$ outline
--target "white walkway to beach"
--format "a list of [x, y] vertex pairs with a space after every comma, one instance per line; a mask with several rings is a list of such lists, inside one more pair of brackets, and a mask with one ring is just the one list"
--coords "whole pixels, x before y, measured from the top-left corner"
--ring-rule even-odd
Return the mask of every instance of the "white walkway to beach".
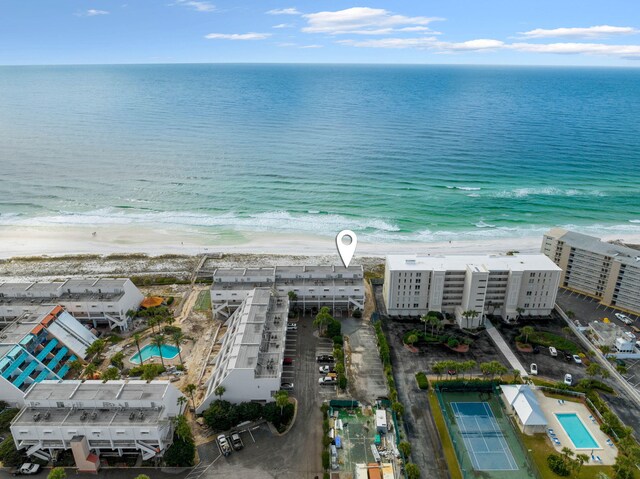
[[516, 369], [520, 371], [522, 377], [526, 377], [529, 373], [518, 360], [512, 351], [498, 331], [488, 319], [485, 322], [486, 329], [490, 337], [497, 347], [502, 352], [513, 369]]

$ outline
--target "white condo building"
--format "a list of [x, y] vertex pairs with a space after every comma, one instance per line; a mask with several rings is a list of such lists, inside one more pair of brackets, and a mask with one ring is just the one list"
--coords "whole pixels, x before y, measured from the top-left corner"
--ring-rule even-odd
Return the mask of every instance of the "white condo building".
[[288, 309], [288, 297], [277, 295], [269, 288], [257, 288], [247, 292], [246, 298], [225, 323], [227, 329], [222, 339], [222, 347], [216, 358], [213, 376], [207, 381], [207, 392], [204, 400], [197, 408], [197, 413], [202, 413], [216, 397], [215, 390], [222, 385], [225, 389], [223, 399], [232, 402], [258, 401], [263, 402], [272, 401], [275, 393], [280, 389], [285, 346]]
[[[473, 256], [462, 255], [440, 256], [416, 255], [387, 255], [383, 295], [388, 314], [393, 317], [421, 316], [432, 310], [453, 315], [460, 327], [476, 328], [484, 323], [485, 314], [497, 315], [508, 321], [514, 321], [521, 311], [521, 315], [548, 316], [554, 308], [561, 271], [553, 262], [543, 255], [495, 255]], [[462, 315], [467, 311], [475, 311], [477, 316], [469, 319]]]
[[219, 268], [214, 271], [211, 295], [214, 314], [228, 315], [239, 306], [254, 288], [272, 288], [278, 295], [287, 295], [292, 291], [297, 297], [296, 304], [304, 310], [328, 306], [335, 312], [359, 309], [364, 309], [365, 294], [363, 266], [351, 266], [347, 268], [340, 266], [277, 266], [275, 267], [241, 268]]
[[620, 245], [603, 242], [598, 238], [554, 227], [543, 236], [542, 252], [562, 268], [561, 286], [594, 297], [603, 305], [614, 307], [633, 314], [640, 315], [640, 250]]
[[89, 324], [96, 328], [100, 326], [107, 326], [112, 329], [119, 328], [124, 331], [128, 330], [130, 326], [130, 319], [126, 313], [131, 310], [137, 310], [144, 297], [137, 287], [128, 278], [112, 279], [102, 278], [94, 279], [71, 279], [64, 281], [21, 283], [0, 282], [0, 320], [5, 322], [13, 319], [40, 306], [47, 305], [61, 305], [78, 320], [84, 324]]
[[45, 380], [63, 379], [68, 373], [74, 361], [86, 359], [86, 350], [97, 338], [91, 331], [81, 324], [60, 306], [40, 306], [33, 311], [25, 313], [11, 323], [5, 326], [0, 332], [0, 399], [13, 406], [23, 406], [26, 391], [35, 383]]
[[33, 385], [25, 396], [25, 405], [11, 423], [11, 433], [18, 450], [25, 450], [28, 455], [48, 460], [59, 451], [72, 449], [79, 471], [96, 471], [99, 465], [99, 458], [101, 454], [122, 455], [127, 453], [140, 454], [145, 459], [161, 456], [172, 442], [174, 428], [172, 420], [183, 411], [177, 400], [183, 394], [167, 381], [108, 381], [45, 381]]

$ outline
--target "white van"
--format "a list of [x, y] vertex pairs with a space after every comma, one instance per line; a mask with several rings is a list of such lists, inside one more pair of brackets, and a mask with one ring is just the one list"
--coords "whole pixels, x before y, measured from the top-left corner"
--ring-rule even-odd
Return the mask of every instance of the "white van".
[[556, 348], [552, 346], [550, 346], [549, 349], [550, 355], [554, 357], [556, 357], [558, 353], [557, 352]]
[[530, 375], [538, 375], [538, 370], [537, 365], [536, 363], [532, 363], [530, 366]]

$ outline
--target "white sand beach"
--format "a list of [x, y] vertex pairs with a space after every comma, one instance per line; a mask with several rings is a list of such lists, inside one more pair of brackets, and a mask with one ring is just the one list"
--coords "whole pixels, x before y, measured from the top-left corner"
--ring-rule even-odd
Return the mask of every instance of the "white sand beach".
[[[84, 254], [145, 253], [152, 256], [167, 254], [195, 255], [206, 253], [233, 253], [317, 256], [335, 254], [335, 243], [333, 238], [298, 234], [241, 233], [233, 237], [223, 237], [203, 231], [129, 226], [102, 227], [20, 227], [10, 226], [0, 227], [0, 258], [32, 256], [54, 256]], [[355, 257], [362, 256], [382, 257], [394, 253], [452, 254], [476, 253], [481, 254], [498, 254], [513, 251], [524, 253], [539, 252], [542, 236], [514, 238], [496, 238], [484, 240], [419, 243], [415, 242], [373, 243], [359, 241]], [[614, 237], [603, 234], [603, 240], [622, 239], [629, 243], [640, 244], [640, 235], [622, 238], [618, 235]]]

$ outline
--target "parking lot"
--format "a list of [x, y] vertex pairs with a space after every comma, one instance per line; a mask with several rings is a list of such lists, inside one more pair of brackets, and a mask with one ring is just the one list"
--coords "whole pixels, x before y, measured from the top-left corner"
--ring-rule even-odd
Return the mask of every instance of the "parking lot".
[[314, 479], [322, 474], [321, 460], [322, 418], [320, 408], [322, 401], [335, 396], [335, 387], [329, 386], [319, 387], [318, 382], [319, 375], [316, 359], [317, 354], [332, 354], [331, 341], [317, 338], [317, 330], [312, 324], [312, 318], [303, 318], [296, 322], [298, 329], [287, 332], [285, 358], [291, 358], [291, 363], [283, 367], [282, 382], [294, 384], [290, 396], [296, 399], [298, 407], [295, 423], [287, 434], [281, 436], [273, 433], [267, 424], [262, 424], [257, 428], [241, 433], [244, 449], [232, 452], [229, 456], [222, 456], [215, 440], [198, 448], [202, 463], [188, 474], [187, 479], [199, 479], [231, 477], [238, 479], [273, 478], [284, 479]]
[[[599, 304], [598, 300], [590, 297], [561, 288], [559, 291], [556, 302], [565, 312], [570, 311], [574, 314], [576, 319], [586, 327], [591, 321], [601, 321], [606, 317], [612, 322], [627, 330], [631, 329], [615, 316], [616, 312], [621, 312], [616, 309]], [[640, 316], [625, 313], [626, 316], [633, 320], [636, 326], [640, 327], [640, 322], [636, 323]]]

